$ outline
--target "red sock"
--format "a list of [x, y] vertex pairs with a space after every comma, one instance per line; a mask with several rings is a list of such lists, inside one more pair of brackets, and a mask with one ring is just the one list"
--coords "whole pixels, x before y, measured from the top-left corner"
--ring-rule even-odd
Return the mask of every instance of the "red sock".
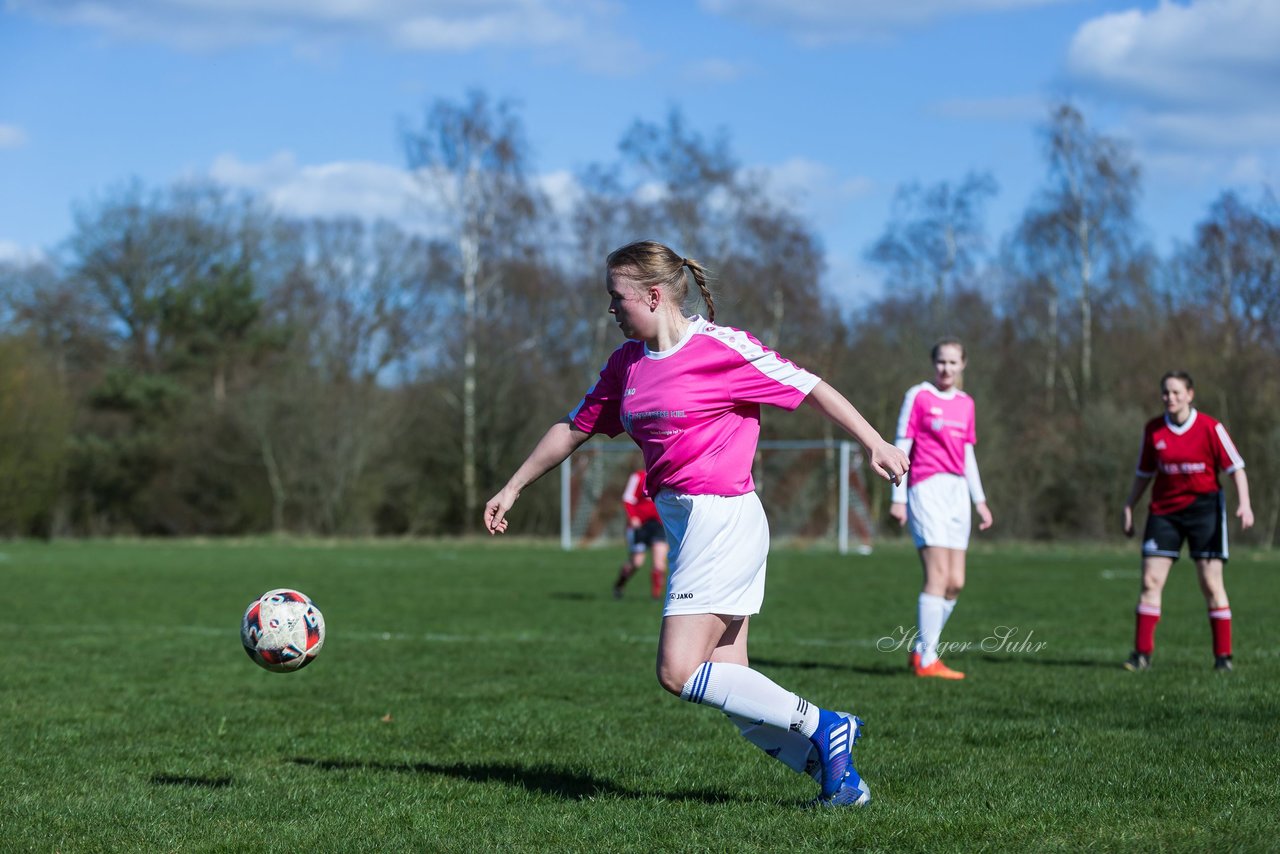
[[1230, 656], [1232, 652], [1231, 621], [1231, 612], [1229, 606], [1215, 609], [1210, 609], [1208, 613], [1211, 627], [1214, 653], [1215, 657]]
[[1154, 649], [1154, 638], [1156, 627], [1160, 619], [1161, 610], [1159, 606], [1154, 606], [1139, 604], [1136, 610], [1136, 622], [1134, 650], [1139, 653], [1150, 656]]
[[665, 571], [655, 569], [651, 571], [651, 596], [655, 599], [661, 598], [664, 592], [665, 586]]

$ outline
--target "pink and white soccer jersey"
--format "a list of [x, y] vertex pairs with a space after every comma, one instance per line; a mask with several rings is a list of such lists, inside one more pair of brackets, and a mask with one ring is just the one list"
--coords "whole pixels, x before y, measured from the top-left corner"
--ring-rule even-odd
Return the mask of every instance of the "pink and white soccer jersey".
[[912, 440], [910, 478], [911, 485], [919, 485], [936, 474], [945, 473], [965, 476], [965, 444], [976, 445], [975, 409], [973, 399], [960, 390], [940, 391], [931, 383], [923, 382], [907, 390], [898, 422], [897, 437]]
[[976, 443], [975, 410], [972, 398], [958, 390], [940, 391], [932, 383], [924, 382], [910, 388], [904, 397], [897, 431], [898, 441], [909, 441], [911, 466], [907, 480], [908, 523], [916, 548], [931, 546], [959, 550], [967, 549], [971, 529], [970, 496], [983, 501], [975, 463], [969, 463], [967, 447]]
[[794, 410], [821, 380], [770, 350], [744, 331], [713, 325], [695, 316], [681, 341], [669, 350], [653, 352], [643, 342], [627, 341], [610, 356], [597, 382], [569, 416], [575, 429], [614, 436], [625, 430], [642, 450], [647, 470], [647, 491], [655, 497], [670, 545], [668, 595], [663, 615], [709, 613], [744, 617], [758, 612], [762, 601], [769, 540], [767, 520], [754, 489], [751, 469], [758, 442], [761, 403]]
[[655, 495], [665, 488], [681, 494], [740, 495], [754, 490], [751, 468], [759, 436], [760, 404], [765, 404], [795, 410], [821, 379], [771, 351], [745, 331], [710, 324], [696, 315], [681, 341], [669, 350], [653, 352], [641, 341], [627, 341], [610, 356], [596, 383], [570, 415], [573, 427], [584, 432], [615, 436], [625, 430], [642, 450], [648, 475], [647, 492]]

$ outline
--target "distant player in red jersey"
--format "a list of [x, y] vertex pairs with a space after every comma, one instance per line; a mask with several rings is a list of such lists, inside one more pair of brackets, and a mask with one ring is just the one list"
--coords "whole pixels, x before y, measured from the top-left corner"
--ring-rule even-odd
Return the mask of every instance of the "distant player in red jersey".
[[1225, 502], [1218, 480], [1219, 470], [1231, 475], [1238, 495], [1236, 515], [1244, 530], [1252, 526], [1253, 518], [1244, 463], [1222, 424], [1191, 406], [1195, 396], [1192, 378], [1184, 371], [1170, 371], [1161, 380], [1165, 414], [1146, 423], [1135, 479], [1123, 509], [1123, 530], [1127, 537], [1133, 535], [1133, 506], [1150, 484], [1154, 484], [1144, 536], [1141, 591], [1137, 607], [1134, 651], [1124, 666], [1132, 672], [1149, 668], [1156, 626], [1160, 618], [1162, 591], [1174, 561], [1179, 557], [1183, 541], [1187, 541], [1189, 554], [1196, 563], [1200, 586], [1208, 608], [1216, 670], [1232, 670], [1231, 614], [1223, 579], [1223, 568], [1228, 556]]
[[668, 546], [663, 525], [654, 502], [645, 491], [646, 471], [642, 468], [630, 474], [622, 496], [622, 506], [627, 519], [626, 537], [628, 548], [628, 557], [621, 566], [613, 590], [615, 598], [621, 598], [625, 584], [635, 572], [643, 568], [647, 550], [653, 553], [653, 563], [650, 575], [651, 598], [656, 600], [662, 598], [666, 578]]
[[930, 351], [936, 374], [933, 382], [922, 382], [907, 390], [899, 417], [896, 444], [909, 455], [911, 466], [908, 478], [893, 487], [890, 515], [901, 524], [908, 524], [923, 568], [923, 582], [917, 605], [917, 639], [909, 652], [909, 666], [917, 676], [957, 680], [965, 676], [944, 664], [938, 654], [941, 633], [965, 584], [966, 552], [971, 530], [971, 500], [980, 518], [979, 530], [986, 530], [994, 523], [980, 479], [974, 449], [976, 438], [974, 401], [960, 389], [966, 361], [963, 345], [957, 338], [942, 338]]

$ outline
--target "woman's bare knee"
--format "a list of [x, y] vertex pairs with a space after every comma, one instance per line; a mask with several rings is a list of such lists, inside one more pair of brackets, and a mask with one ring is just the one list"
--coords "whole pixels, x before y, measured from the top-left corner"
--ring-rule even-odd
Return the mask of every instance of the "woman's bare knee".
[[657, 664], [657, 678], [660, 685], [670, 693], [676, 696], [680, 696], [684, 686], [697, 668], [697, 665], [691, 666], [663, 660], [660, 659]]
[[671, 615], [664, 618], [659, 640], [657, 659], [657, 678], [662, 687], [673, 694], [679, 695], [683, 687], [698, 668], [712, 656], [718, 644], [723, 640], [730, 621], [727, 617], [711, 614]]

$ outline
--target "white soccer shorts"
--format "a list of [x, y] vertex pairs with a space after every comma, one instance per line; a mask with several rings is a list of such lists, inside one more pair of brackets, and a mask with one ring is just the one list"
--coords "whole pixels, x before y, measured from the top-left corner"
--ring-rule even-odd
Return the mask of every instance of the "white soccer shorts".
[[749, 616], [759, 612], [763, 599], [769, 538], [768, 522], [758, 496], [753, 492], [738, 496], [686, 495], [663, 490], [656, 500], [670, 546], [668, 589], [663, 615], [706, 614]]
[[908, 487], [908, 525], [917, 549], [927, 546], [966, 550], [971, 532], [971, 515], [969, 489], [964, 476], [940, 473], [931, 476], [922, 483]]

